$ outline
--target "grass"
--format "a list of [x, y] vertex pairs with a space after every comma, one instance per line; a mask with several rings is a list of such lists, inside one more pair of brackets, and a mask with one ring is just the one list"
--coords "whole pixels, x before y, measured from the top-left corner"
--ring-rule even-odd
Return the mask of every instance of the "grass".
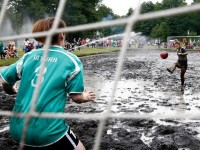
[[[117, 47], [114, 47], [98, 48], [85, 47], [84, 49], [73, 51], [71, 52], [73, 53], [79, 57], [84, 56], [98, 54], [103, 53], [107, 53], [117, 51], [121, 48]], [[19, 58], [4, 59], [0, 59], [0, 67], [3, 66], [8, 66], [14, 63], [20, 58], [24, 55], [25, 52], [21, 50], [18, 51]]]
[[79, 50], [72, 52], [73, 53], [79, 57], [84, 56], [97, 54], [106, 53], [117, 51], [121, 48], [117, 47], [112, 47], [98, 48], [87, 48], [87, 47], [83, 49], [79, 51]]
[[19, 58], [15, 58], [5, 59], [0, 59], [0, 66], [7, 66], [16, 62], [18, 59], [24, 55], [24, 51], [20, 50], [22, 51], [18, 51]]

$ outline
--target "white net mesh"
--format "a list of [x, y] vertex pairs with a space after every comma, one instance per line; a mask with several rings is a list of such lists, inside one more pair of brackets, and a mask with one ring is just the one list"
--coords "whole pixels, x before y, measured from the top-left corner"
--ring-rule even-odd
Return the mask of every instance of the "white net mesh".
[[[98, 150], [100, 145], [103, 129], [108, 118], [138, 119], [141, 118], [145, 119], [156, 118], [158, 119], [163, 118], [169, 118], [178, 119], [187, 118], [189, 119], [194, 118], [198, 119], [199, 114], [177, 114], [179, 113], [173, 114], [158, 115], [144, 114], [139, 114], [135, 115], [126, 113], [122, 115], [120, 114], [112, 114], [111, 109], [118, 82], [122, 68], [127, 46], [127, 42], [124, 42], [120, 50], [114, 81], [110, 99], [104, 114], [93, 113], [89, 114], [90, 113], [84, 114], [76, 113], [70, 114], [72, 113], [46, 113], [38, 114], [35, 110], [36, 101], [40, 89], [40, 85], [37, 86], [35, 90], [33, 95], [31, 108], [29, 113], [26, 114], [14, 113], [10, 111], [0, 111], [0, 116], [14, 116], [25, 117], [26, 121], [21, 141], [20, 145], [19, 150], [23, 149], [24, 140], [26, 136], [27, 127], [29, 122], [29, 119], [34, 116], [34, 117], [57, 118], [83, 119], [93, 119], [100, 120], [100, 125], [99, 123], [98, 131], [96, 135], [95, 142], [93, 149]], [[123, 41], [128, 41], [132, 28], [136, 22], [140, 21], [147, 20], [169, 16], [192, 12], [200, 10], [200, 4], [198, 4], [176, 8], [154, 12], [142, 14], [140, 12], [140, 5], [136, 8], [134, 12], [131, 16], [126, 18], [99, 22], [88, 24], [80, 25], [69, 27], [62, 29], [57, 29], [58, 22], [62, 15], [66, 1], [67, 0], [60, 0], [59, 6], [58, 10], [56, 14], [56, 20], [54, 23], [53, 28], [49, 32], [24, 34], [9, 36], [0, 37], [0, 41], [16, 40], [21, 39], [37, 37], [42, 37], [40, 36], [48, 35], [46, 44], [47, 46], [42, 59], [40, 77], [39, 75], [38, 84], [40, 81], [42, 76], [41, 75], [44, 68], [46, 57], [47, 59], [48, 49], [53, 33], [68, 32], [66, 33], [81, 31], [89, 30], [99, 28], [103, 28], [118, 25], [126, 25], [124, 34]], [[1, 10], [0, 17], [0, 27], [4, 18], [4, 17], [9, 0], [4, 0]]]

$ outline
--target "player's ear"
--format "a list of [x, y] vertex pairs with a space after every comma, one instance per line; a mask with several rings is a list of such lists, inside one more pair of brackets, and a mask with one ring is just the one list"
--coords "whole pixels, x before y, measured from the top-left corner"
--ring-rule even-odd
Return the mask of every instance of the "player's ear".
[[60, 34], [61, 40], [65, 39], [65, 35], [66, 34], [62, 33]]

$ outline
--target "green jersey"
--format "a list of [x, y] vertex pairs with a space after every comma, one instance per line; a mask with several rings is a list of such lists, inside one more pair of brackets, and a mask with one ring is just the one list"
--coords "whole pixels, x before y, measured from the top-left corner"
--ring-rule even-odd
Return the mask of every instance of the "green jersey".
[[[37, 100], [36, 108], [36, 112], [40, 113], [45, 112], [64, 112], [65, 106], [66, 104], [67, 94], [74, 93], [81, 93], [84, 91], [83, 74], [83, 67], [81, 62], [78, 57], [59, 46], [51, 46], [46, 61], [45, 67], [42, 74], [42, 79], [40, 83], [40, 91]], [[29, 112], [31, 106], [31, 102], [41, 67], [40, 66], [43, 53], [45, 49], [36, 49], [26, 54], [14, 64], [13, 64], [6, 68], [1, 72], [2, 79], [10, 85], [14, 85], [20, 79], [20, 83], [13, 112], [20, 112], [24, 113]], [[32, 146], [45, 146], [53, 143], [57, 141], [64, 136], [68, 129], [68, 126], [64, 119], [46, 118], [40, 118], [32, 117], [29, 123], [28, 130], [26, 136], [25, 144]], [[12, 117], [10, 123], [10, 131], [12, 136], [15, 141], [19, 142], [23, 131], [25, 119], [24, 118]]]

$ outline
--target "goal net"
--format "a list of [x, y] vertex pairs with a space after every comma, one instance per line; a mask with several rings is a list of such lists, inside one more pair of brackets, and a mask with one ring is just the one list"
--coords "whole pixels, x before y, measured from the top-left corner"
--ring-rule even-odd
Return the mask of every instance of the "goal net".
[[[145, 119], [158, 118], [156, 119], [163, 118], [161, 119], [168, 118], [177, 118], [181, 119], [186, 118], [190, 119], [199, 116], [199, 114], [194, 114], [196, 115], [190, 114], [167, 114], [163, 115], [143, 114], [134, 115], [130, 114], [116, 114], [118, 115], [112, 113], [111, 108], [113, 103], [114, 97], [122, 69], [125, 56], [127, 49], [127, 42], [124, 42], [120, 48], [119, 56], [118, 58], [116, 71], [115, 72], [113, 88], [111, 90], [111, 95], [107, 105], [105, 113], [100, 115], [97, 113], [86, 114], [74, 113], [46, 113], [38, 114], [35, 110], [35, 106], [37, 97], [40, 90], [40, 83], [37, 87], [34, 92], [32, 99], [32, 105], [30, 110], [27, 114], [15, 113], [11, 111], [0, 111], [0, 116], [12, 116], [25, 117], [26, 121], [25, 125], [24, 130], [19, 148], [19, 150], [23, 149], [24, 140], [26, 137], [26, 133], [28, 124], [28, 120], [32, 117], [60, 118], [77, 119], [95, 119], [100, 121], [98, 128], [98, 131], [95, 138], [95, 143], [93, 149], [98, 150], [99, 149], [103, 131], [107, 120], [110, 118], [135, 119]], [[153, 12], [145, 13], [140, 13], [141, 5], [139, 4], [132, 15], [126, 18], [122, 18], [114, 20], [104, 21], [86, 24], [74, 26], [71, 26], [66, 28], [58, 29], [57, 26], [59, 20], [62, 16], [67, 0], [59, 0], [59, 6], [56, 13], [54, 25], [52, 30], [48, 32], [36, 33], [33, 34], [31, 33], [0, 37], [0, 41], [18, 40], [21, 39], [39, 37], [44, 36], [48, 37], [46, 42], [47, 46], [50, 45], [50, 37], [55, 33], [60, 33], [62, 32], [71, 33], [79, 31], [83, 31], [95, 29], [100, 28], [104, 28], [119, 25], [125, 25], [125, 29], [123, 39], [123, 41], [128, 41], [131, 35], [132, 29], [135, 24], [139, 21], [149, 20], [159, 18], [178, 15], [180, 14], [192, 12], [200, 10], [200, 4], [190, 5], [191, 6], [186, 6]], [[5, 15], [7, 6], [8, 6], [9, 0], [4, 0], [3, 3], [0, 14], [0, 26], [1, 26]], [[45, 61], [48, 55], [48, 50], [46, 48], [42, 58], [41, 67], [41, 71], [43, 70], [45, 65]], [[172, 37], [168, 37], [168, 41], [172, 40], [176, 38], [180, 39], [182, 41], [186, 40], [187, 42], [189, 37]], [[41, 72], [38, 80], [38, 84], [42, 78], [42, 74]], [[197, 37], [190, 37], [194, 40]]]

